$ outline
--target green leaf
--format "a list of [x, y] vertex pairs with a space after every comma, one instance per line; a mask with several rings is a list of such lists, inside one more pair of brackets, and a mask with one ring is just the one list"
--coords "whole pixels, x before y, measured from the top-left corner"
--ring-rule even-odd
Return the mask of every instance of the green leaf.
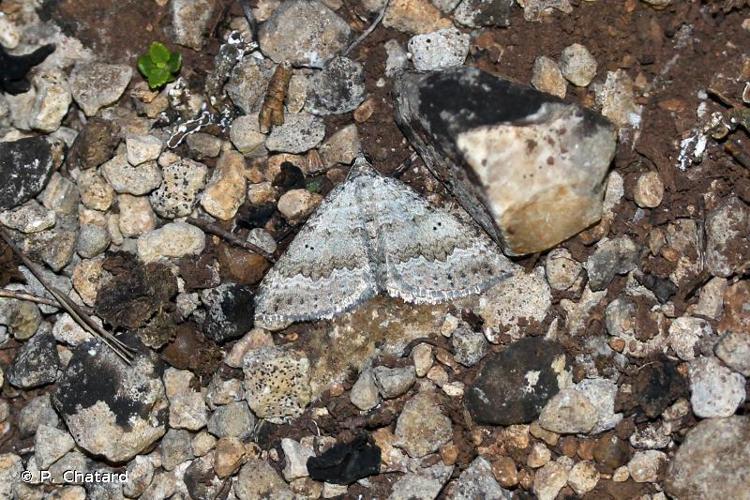
[[167, 63], [168, 68], [171, 73], [176, 74], [181, 69], [182, 63], [182, 57], [180, 53], [175, 52], [171, 54], [171, 55]]
[[149, 48], [148, 53], [154, 63], [166, 63], [169, 61], [171, 54], [170, 50], [164, 45], [159, 42], [152, 42]]
[[148, 77], [150, 73], [152, 73], [156, 68], [151, 58], [147, 55], [143, 55], [139, 57], [137, 62], [137, 66], [139, 70], [143, 76]]
[[166, 84], [171, 76], [169, 72], [165, 69], [159, 68], [154, 68], [154, 70], [148, 73], [147, 77], [150, 89], [155, 89], [161, 87]]

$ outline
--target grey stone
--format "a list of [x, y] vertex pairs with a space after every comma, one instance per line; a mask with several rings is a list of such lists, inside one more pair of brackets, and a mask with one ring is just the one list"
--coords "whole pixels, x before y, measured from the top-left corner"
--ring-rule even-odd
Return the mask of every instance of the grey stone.
[[[18, 340], [24, 340], [33, 336], [37, 331], [42, 323], [42, 318], [39, 307], [35, 304], [31, 302], [8, 298], [0, 298], [0, 324], [7, 326], [12, 336]], [[10, 285], [5, 288], [15, 289], [19, 289], [19, 285]]]
[[732, 369], [746, 377], [750, 377], [750, 337], [747, 333], [729, 332], [719, 340], [715, 348], [715, 352], [718, 357]]
[[48, 133], [56, 131], [59, 127], [69, 108], [72, 98], [65, 75], [62, 71], [55, 69], [40, 71], [33, 77], [33, 84], [36, 90], [36, 94], [31, 114], [29, 125], [33, 129]]
[[139, 455], [129, 462], [127, 468], [127, 481], [122, 485], [124, 495], [130, 498], [136, 498], [143, 493], [152, 481], [154, 474], [154, 467], [152, 461], [145, 456]]
[[24, 389], [29, 389], [55, 382], [57, 379], [60, 362], [55, 340], [51, 333], [44, 333], [40, 332], [24, 344], [18, 351], [6, 375], [8, 382], [13, 386]]
[[83, 224], [80, 228], [77, 244], [77, 253], [83, 258], [93, 258], [102, 253], [107, 249], [111, 242], [109, 233], [107, 229], [98, 225], [92, 224]]
[[568, 388], [561, 391], [549, 401], [540, 414], [539, 423], [543, 428], [559, 434], [576, 433], [587, 433], [592, 431], [597, 424], [598, 420], [597, 410], [585, 394], [573, 388]]
[[573, 84], [580, 87], [584, 87], [588, 85], [596, 75], [597, 65], [596, 61], [586, 47], [580, 44], [573, 44], [563, 49], [560, 59], [560, 68], [564, 77]]
[[258, 35], [261, 51], [277, 63], [287, 61], [295, 66], [307, 66], [320, 68], [347, 45], [352, 30], [346, 22], [333, 11], [317, 0], [285, 0], [266, 22], [262, 24]]
[[625, 235], [617, 238], [604, 240], [599, 243], [595, 251], [584, 264], [589, 278], [589, 287], [594, 291], [605, 290], [615, 275], [628, 273], [637, 267], [639, 260], [638, 248], [632, 240]]
[[301, 113], [287, 113], [283, 125], [275, 127], [273, 129], [266, 139], [265, 146], [271, 151], [275, 151], [291, 153], [303, 153], [313, 148], [321, 142], [325, 135], [325, 125], [322, 120], [314, 115], [303, 112]]
[[390, 368], [383, 366], [375, 367], [372, 371], [381, 396], [386, 399], [391, 399], [403, 395], [413, 386], [416, 381], [416, 376], [414, 368], [411, 364], [405, 367], [395, 368]]
[[391, 39], [386, 42], [384, 46], [387, 54], [385, 74], [389, 77], [394, 77], [406, 69], [409, 63], [408, 54], [396, 39]]
[[229, 79], [224, 88], [227, 93], [236, 106], [240, 108], [247, 114], [259, 111], [261, 106], [267, 85], [274, 70], [268, 62], [260, 61], [250, 55], [239, 62], [233, 69]]
[[508, 425], [528, 423], [536, 419], [549, 400], [559, 391], [558, 379], [566, 365], [564, 350], [559, 344], [535, 337], [518, 340], [501, 353], [488, 355], [475, 380], [468, 388], [466, 396], [466, 404], [471, 415], [479, 424]]
[[744, 499], [748, 498], [748, 481], [750, 481], [750, 449], [747, 445], [750, 439], [750, 416], [733, 416], [728, 418], [704, 419], [688, 432], [666, 471], [664, 483], [665, 490], [672, 498], [709, 498]]
[[304, 438], [302, 443], [288, 438], [281, 439], [281, 446], [284, 453], [284, 463], [283, 476], [288, 481], [309, 476], [307, 465], [307, 460], [315, 455], [311, 442], [306, 443]]
[[475, 28], [487, 26], [498, 26], [505, 27], [510, 25], [510, 17], [513, 5], [513, 0], [463, 0], [458, 6], [453, 13], [454, 19], [459, 23], [463, 25]]
[[359, 376], [357, 380], [350, 390], [350, 401], [359, 409], [363, 411], [368, 411], [376, 406], [380, 401], [378, 388], [375, 382], [375, 378], [371, 369], [365, 369]]
[[6, 210], [21, 205], [37, 195], [43, 190], [56, 166], [57, 147], [49, 140], [41, 136], [25, 138], [10, 142], [0, 142], [0, 210]]
[[[508, 255], [520, 255], [546, 250], [601, 219], [604, 180], [615, 151], [616, 139], [613, 127], [599, 115], [573, 105], [565, 104], [555, 97], [503, 80], [474, 68], [461, 67], [438, 72], [405, 73], [396, 84], [397, 120], [409, 139], [438, 178], [446, 180], [452, 192], [467, 211], [502, 247]], [[489, 101], [496, 102], [498, 106], [486, 106]]]
[[114, 200], [115, 194], [113, 189], [99, 173], [94, 169], [89, 169], [80, 173], [76, 181], [78, 186], [82, 203], [88, 208], [93, 210], [106, 211], [110, 208]]
[[412, 61], [416, 70], [423, 71], [438, 70], [462, 65], [468, 55], [470, 42], [470, 36], [461, 32], [455, 28], [446, 28], [435, 32], [413, 36], [408, 43], [408, 49], [412, 56]]
[[203, 46], [216, 5], [216, 0], [172, 0], [171, 5], [172, 23], [175, 37], [174, 41], [179, 44], [199, 51]]
[[452, 336], [451, 340], [454, 350], [454, 357], [457, 362], [468, 367], [473, 366], [479, 362], [484, 356], [488, 348], [488, 343], [483, 333], [474, 331], [467, 324], [461, 324]]
[[665, 453], [657, 450], [647, 450], [636, 452], [628, 463], [627, 467], [631, 478], [636, 482], [640, 483], [647, 482], [655, 482], [658, 480], [660, 471], [668, 462], [668, 458]]
[[539, 500], [554, 500], [557, 496], [559, 492], [566, 484], [568, 480], [568, 475], [570, 468], [563, 463], [556, 461], [550, 461], [537, 471], [534, 478], [533, 487], [533, 491]]
[[208, 414], [202, 391], [196, 391], [191, 387], [194, 381], [194, 376], [192, 372], [185, 370], [179, 370], [169, 367], [165, 372], [163, 378], [166, 394], [170, 404], [169, 423], [171, 428], [186, 429], [195, 431], [202, 428], [207, 424]]
[[198, 202], [198, 197], [205, 183], [208, 170], [204, 164], [188, 159], [181, 159], [162, 168], [162, 176], [163, 180], [160, 186], [149, 195], [149, 200], [154, 211], [161, 217], [171, 219], [190, 215]]
[[615, 401], [618, 389], [617, 384], [611, 380], [600, 378], [593, 379], [584, 379], [576, 385], [576, 389], [588, 399], [596, 410], [597, 422], [593, 429], [589, 432], [596, 434], [612, 429], [622, 420], [623, 416], [621, 413], [615, 413]]
[[111, 160], [103, 164], [100, 169], [102, 174], [116, 192], [120, 194], [124, 193], [138, 196], [150, 193], [161, 184], [162, 178], [160, 170], [156, 162], [152, 161], [137, 166], [133, 166], [129, 164], [125, 155], [118, 155]]
[[452, 426], [450, 418], [442, 413], [436, 393], [432, 392], [420, 392], [407, 401], [397, 421], [395, 432], [397, 440], [396, 444], [402, 448], [413, 458], [419, 458], [436, 451], [452, 438]]
[[411, 472], [406, 474], [396, 481], [393, 485], [389, 500], [435, 500], [445, 484], [450, 478], [453, 471], [453, 466], [448, 466], [441, 464], [437, 464], [430, 467]]
[[687, 361], [694, 359], [696, 355], [696, 351], [700, 352], [699, 346], [701, 342], [710, 342], [709, 338], [712, 337], [713, 331], [710, 324], [705, 320], [701, 318], [682, 316], [673, 320], [669, 328], [668, 344], [680, 359]]
[[65, 431], [45, 425], [40, 425], [36, 432], [34, 450], [37, 466], [43, 469], [48, 469], [50, 465], [59, 459], [72, 449], [75, 445], [73, 438]]
[[71, 74], [69, 80], [70, 88], [73, 98], [87, 116], [94, 116], [102, 108], [117, 102], [127, 87], [132, 77], [133, 69], [126, 65], [109, 64], [98, 62], [86, 62], [77, 64]]
[[705, 227], [706, 235], [706, 267], [715, 276], [728, 277], [735, 273], [750, 260], [750, 240], [747, 236], [750, 232], [750, 207], [735, 196], [731, 196], [718, 207], [707, 214]]
[[245, 155], [266, 151], [263, 146], [267, 135], [260, 132], [257, 113], [238, 117], [232, 122], [230, 130], [230, 138], [236, 149]]
[[75, 184], [55, 171], [50, 178], [49, 182], [39, 197], [39, 200], [44, 207], [54, 211], [59, 215], [63, 214], [68, 215], [76, 213], [78, 209], [79, 199], [80, 199], [78, 190]]
[[301, 416], [311, 399], [310, 378], [310, 361], [303, 352], [283, 347], [264, 347], [247, 353], [243, 362], [245, 396], [255, 415], [275, 423], [280, 423]]
[[292, 492], [287, 485], [274, 469], [267, 461], [258, 459], [251, 459], [242, 467], [237, 478], [233, 491], [239, 500], [254, 500], [262, 498], [271, 498], [281, 500], [291, 500], [295, 498]]
[[712, 357], [702, 357], [691, 362], [689, 368], [691, 396], [690, 400], [693, 411], [700, 418], [727, 417], [733, 415], [741, 403], [745, 400], [746, 394], [744, 377], [738, 373], [733, 372], [724, 366], [716, 359]]
[[0, 498], [5, 498], [10, 499], [15, 497], [16, 485], [21, 484], [20, 476], [24, 469], [22, 458], [17, 455], [12, 453], [0, 454]]
[[158, 137], [151, 135], [130, 135], [126, 137], [126, 155], [128, 163], [134, 166], [137, 166], [148, 161], [152, 161], [157, 160], [162, 150], [162, 142]]
[[187, 430], [181, 429], [170, 429], [162, 438], [160, 443], [161, 449], [162, 466], [166, 471], [171, 471], [180, 464], [186, 461], [194, 458], [191, 445], [192, 435]]
[[42, 206], [39, 203], [32, 199], [17, 208], [0, 213], [0, 223], [7, 227], [27, 234], [34, 233], [48, 229], [54, 226], [56, 222], [56, 214]]
[[78, 446], [95, 455], [100, 455], [112, 462], [123, 462], [129, 460], [160, 438], [166, 431], [168, 402], [160, 376], [158, 362], [154, 356], [138, 355], [131, 366], [126, 365], [113, 351], [96, 339], [82, 344], [75, 350], [66, 370], [58, 385], [53, 397], [55, 406], [64, 419]]
[[549, 252], [545, 261], [545, 273], [550, 287], [556, 290], [567, 290], [576, 282], [581, 272], [582, 267], [580, 263], [573, 258], [568, 250], [564, 248], [557, 248]]
[[335, 57], [326, 64], [322, 71], [317, 72], [309, 79], [306, 104], [307, 111], [317, 115], [330, 115], [347, 113], [356, 109], [364, 100], [366, 95], [364, 71], [362, 64], [345, 57]]
[[58, 427], [60, 423], [59, 417], [53, 407], [51, 401], [49, 393], [32, 398], [20, 411], [18, 417], [18, 429], [22, 437], [27, 437], [35, 434], [40, 426]]
[[216, 409], [209, 419], [207, 429], [211, 434], [217, 437], [236, 437], [244, 441], [253, 434], [255, 423], [255, 419], [246, 402], [240, 401], [227, 404]]
[[205, 234], [199, 228], [183, 222], [175, 222], [164, 225], [159, 229], [144, 234], [137, 239], [137, 250], [139, 258], [146, 263], [155, 261], [163, 258], [180, 257], [188, 255], [199, 255], [205, 247]]
[[197, 153], [198, 159], [207, 158], [212, 158], [216, 157], [221, 153], [222, 141], [220, 138], [210, 134], [201, 132], [196, 132], [187, 136], [186, 142], [191, 151]]
[[480, 456], [475, 459], [459, 476], [457, 480], [454, 484], [447, 497], [452, 500], [472, 500], [481, 498], [503, 500], [509, 500], [513, 497], [511, 492], [502, 488], [495, 479], [492, 470], [492, 466], [488, 460]]

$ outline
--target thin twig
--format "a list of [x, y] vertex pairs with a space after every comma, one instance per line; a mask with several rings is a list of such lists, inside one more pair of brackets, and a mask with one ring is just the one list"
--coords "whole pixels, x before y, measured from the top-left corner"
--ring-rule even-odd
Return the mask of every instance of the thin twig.
[[23, 263], [59, 304], [81, 327], [92, 335], [99, 338], [105, 344], [109, 347], [124, 361], [129, 365], [133, 361], [135, 350], [125, 344], [113, 335], [98, 325], [62, 292], [48, 282], [34, 263], [23, 253], [16, 246], [5, 229], [0, 228], [0, 236], [14, 253], [20, 258]]
[[383, 19], [390, 2], [390, 0], [385, 0], [383, 7], [379, 14], [373, 23], [353, 42], [347, 48], [343, 53], [344, 56], [348, 55], [351, 51], [355, 48], [366, 38], [373, 32]]
[[258, 254], [262, 256], [271, 262], [275, 262], [276, 260], [273, 255], [258, 246], [246, 241], [240, 239], [233, 234], [215, 225], [202, 220], [191, 217], [187, 218], [187, 222], [209, 233], [220, 237], [229, 243], [243, 248]]
[[56, 301], [42, 297], [39, 297], [31, 294], [4, 289], [0, 289], [0, 297], [13, 299], [31, 302], [39, 304], [48, 305], [54, 307], [59, 307], [59, 305]]

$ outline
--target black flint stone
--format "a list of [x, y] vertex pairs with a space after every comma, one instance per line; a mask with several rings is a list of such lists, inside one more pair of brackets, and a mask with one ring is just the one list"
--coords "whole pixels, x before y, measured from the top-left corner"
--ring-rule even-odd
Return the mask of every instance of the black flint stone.
[[216, 342], [221, 343], [243, 336], [254, 326], [254, 294], [251, 288], [243, 285], [235, 284], [227, 284], [219, 288], [219, 295], [209, 309], [204, 330], [206, 335]]
[[470, 386], [466, 395], [466, 405], [473, 419], [478, 423], [496, 425], [508, 425], [529, 423], [537, 418], [545, 405], [559, 390], [556, 373], [552, 366], [557, 358], [565, 355], [562, 347], [557, 343], [545, 340], [539, 337], [523, 338], [514, 343], [503, 352], [491, 354], [486, 357], [475, 381]]
[[338, 443], [318, 457], [310, 457], [307, 462], [307, 468], [311, 478], [317, 481], [323, 481], [336, 484], [347, 485], [365, 477], [378, 474], [380, 470], [381, 450], [365, 435], [360, 435], [349, 443]]
[[43, 137], [30, 137], [11, 142], [0, 143], [0, 211], [15, 207], [29, 200], [41, 192], [52, 173], [54, 164], [52, 144]]

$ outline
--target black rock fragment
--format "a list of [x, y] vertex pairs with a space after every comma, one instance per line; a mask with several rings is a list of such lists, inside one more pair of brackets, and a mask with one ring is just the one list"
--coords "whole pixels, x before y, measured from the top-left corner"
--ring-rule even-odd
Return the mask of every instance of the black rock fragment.
[[286, 191], [293, 189], [300, 189], [305, 187], [305, 176], [301, 169], [290, 162], [283, 162], [280, 167], [280, 171], [274, 178], [272, 185], [275, 187], [279, 187]]
[[673, 403], [679, 398], [688, 396], [689, 386], [687, 379], [678, 370], [676, 362], [666, 358], [645, 364], [638, 372], [632, 385], [632, 403], [650, 418], [656, 418]]
[[310, 476], [313, 480], [345, 485], [351, 484], [360, 479], [380, 473], [381, 449], [366, 435], [359, 435], [352, 441], [348, 443], [338, 443], [318, 457], [310, 457], [307, 462], [307, 468]]
[[671, 297], [677, 293], [678, 287], [669, 278], [662, 278], [650, 274], [636, 273], [635, 276], [639, 283], [654, 293], [655, 296], [660, 303], [664, 304], [669, 301]]
[[55, 340], [51, 333], [37, 333], [20, 348], [7, 373], [7, 378], [10, 384], [23, 389], [27, 389], [44, 385], [55, 382], [60, 362]]
[[66, 158], [66, 164], [69, 169], [78, 168], [82, 170], [97, 167], [112, 158], [115, 149], [121, 141], [120, 128], [117, 123], [97, 117], [92, 117], [76, 138]]
[[0, 44], [0, 90], [15, 95], [27, 92], [30, 88], [30, 83], [27, 77], [28, 72], [35, 66], [44, 61], [55, 49], [55, 44], [49, 44], [38, 48], [31, 53], [17, 56], [9, 54], [4, 47]]
[[58, 155], [56, 144], [43, 137], [22, 138], [16, 141], [0, 143], [0, 211], [6, 210], [19, 205], [31, 199], [42, 191], [55, 168]]
[[204, 327], [204, 334], [219, 344], [240, 337], [252, 329], [254, 322], [254, 293], [250, 287], [233, 283], [218, 286], [214, 291]]
[[473, 419], [481, 424], [508, 425], [529, 423], [538, 417], [545, 404], [559, 391], [557, 378], [563, 368], [565, 355], [561, 345], [538, 337], [520, 339], [502, 352], [488, 355], [475, 380], [470, 386], [466, 394], [466, 404]]

